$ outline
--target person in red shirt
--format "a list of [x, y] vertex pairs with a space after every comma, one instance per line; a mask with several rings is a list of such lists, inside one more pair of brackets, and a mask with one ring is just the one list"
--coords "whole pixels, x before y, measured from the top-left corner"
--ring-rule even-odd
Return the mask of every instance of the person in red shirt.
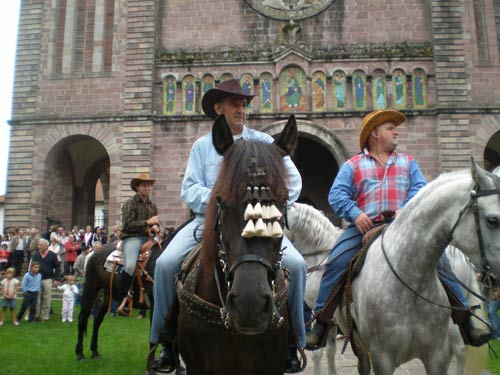
[[72, 233], [68, 237], [68, 242], [64, 245], [65, 249], [65, 266], [64, 275], [74, 275], [74, 264], [78, 255], [78, 251], [80, 250], [80, 245], [75, 241], [75, 237]]

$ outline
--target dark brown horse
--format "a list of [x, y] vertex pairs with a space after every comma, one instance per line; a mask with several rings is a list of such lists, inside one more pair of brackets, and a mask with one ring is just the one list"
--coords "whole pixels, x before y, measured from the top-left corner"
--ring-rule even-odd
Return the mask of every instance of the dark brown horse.
[[206, 214], [201, 250], [178, 280], [179, 313], [178, 320], [178, 349], [185, 363], [188, 375], [231, 374], [243, 375], [248, 374], [270, 375], [283, 374], [288, 344], [288, 326], [286, 306], [287, 291], [284, 273], [281, 268], [282, 242], [282, 231], [286, 214], [285, 210], [288, 194], [286, 169], [282, 158], [294, 151], [297, 140], [297, 129], [295, 119], [292, 115], [283, 131], [273, 144], [244, 140], [234, 141], [228, 126], [222, 116], [216, 120], [212, 132], [214, 145], [219, 153], [224, 157]]
[[[115, 274], [111, 280], [111, 273], [106, 270], [104, 266], [107, 257], [115, 248], [115, 244], [105, 244], [102, 248], [95, 252], [89, 260], [86, 266], [86, 272], [81, 303], [81, 309], [78, 318], [78, 338], [75, 350], [78, 361], [86, 359], [83, 352], [83, 340], [87, 331], [88, 319], [97, 302], [97, 308], [94, 317], [94, 322], [90, 348], [92, 353], [92, 358], [96, 358], [100, 356], [98, 349], [98, 338], [99, 328], [108, 310], [110, 300], [110, 296], [119, 296], [119, 274]], [[146, 265], [144, 274], [142, 278], [142, 284], [146, 303], [139, 306], [137, 299], [140, 293], [137, 287], [137, 283], [134, 279], [134, 307], [140, 307], [153, 308], [154, 303], [153, 292], [153, 285], [150, 279], [145, 276], [147, 274], [153, 276], [156, 261], [170, 240], [171, 237], [162, 242], [161, 246], [156, 243], [150, 249], [151, 255]], [[102, 299], [100, 297], [102, 291]]]

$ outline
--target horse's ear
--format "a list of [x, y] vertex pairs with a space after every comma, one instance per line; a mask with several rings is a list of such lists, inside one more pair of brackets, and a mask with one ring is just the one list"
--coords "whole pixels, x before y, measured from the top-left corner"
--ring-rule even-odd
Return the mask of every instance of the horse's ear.
[[487, 189], [490, 183], [490, 181], [486, 172], [482, 169], [479, 166], [475, 161], [473, 157], [471, 157], [471, 173], [473, 180], [480, 188]]
[[274, 143], [287, 155], [291, 155], [295, 150], [297, 143], [298, 133], [296, 120], [293, 114], [289, 117], [288, 121], [283, 130], [277, 137]]
[[226, 123], [224, 115], [220, 115], [216, 119], [212, 128], [212, 138], [214, 146], [216, 150], [220, 155], [224, 155], [224, 154], [234, 142], [232, 134], [228, 124]]

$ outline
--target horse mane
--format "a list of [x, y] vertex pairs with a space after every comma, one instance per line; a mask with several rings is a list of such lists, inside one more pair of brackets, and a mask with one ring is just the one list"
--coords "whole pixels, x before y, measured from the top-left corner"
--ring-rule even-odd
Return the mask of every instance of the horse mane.
[[320, 211], [309, 205], [296, 202], [292, 206], [288, 211], [289, 237], [304, 255], [313, 251], [331, 250], [342, 232], [340, 228], [335, 227], [325, 215]]
[[[241, 139], [235, 142], [225, 153], [217, 179], [213, 188], [205, 216], [205, 224], [202, 237], [203, 243], [203, 254], [201, 265], [207, 271], [206, 275], [210, 275], [213, 265], [217, 261], [220, 230], [216, 229], [218, 217], [217, 197], [220, 197], [222, 203], [225, 208], [245, 205], [247, 186], [268, 186], [276, 202], [285, 202], [288, 196], [288, 190], [287, 186], [288, 174], [283, 159], [283, 155], [275, 145], [268, 143]], [[265, 175], [261, 175], [257, 177], [249, 175], [257, 169], [265, 171]]]

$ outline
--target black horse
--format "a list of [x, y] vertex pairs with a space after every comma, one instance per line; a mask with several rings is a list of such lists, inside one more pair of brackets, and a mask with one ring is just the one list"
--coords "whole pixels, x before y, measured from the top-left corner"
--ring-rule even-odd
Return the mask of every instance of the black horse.
[[286, 169], [282, 158], [294, 150], [297, 140], [297, 129], [295, 119], [292, 115], [283, 131], [273, 144], [244, 140], [235, 141], [222, 115], [216, 120], [212, 132], [214, 146], [224, 157], [206, 214], [206, 220], [201, 248], [187, 271], [180, 277], [177, 285], [179, 302], [178, 331], [178, 349], [185, 363], [188, 374], [204, 375], [247, 374], [274, 375], [284, 373], [288, 342], [287, 291], [284, 273], [280, 266], [282, 250], [282, 232], [288, 195]]
[[[92, 358], [96, 358], [100, 356], [98, 349], [98, 336], [99, 328], [108, 310], [110, 302], [110, 297], [119, 295], [120, 275], [118, 274], [113, 275], [105, 269], [104, 265], [107, 257], [115, 248], [115, 244], [105, 244], [102, 248], [95, 252], [89, 260], [86, 266], [86, 271], [81, 303], [81, 309], [78, 318], [78, 338], [75, 350], [78, 361], [86, 359], [83, 352], [83, 339], [87, 331], [88, 319], [94, 306], [98, 305], [94, 319], [93, 329], [90, 348], [92, 352]], [[134, 278], [134, 307], [144, 307], [153, 309], [154, 304], [152, 279], [148, 278], [146, 275], [153, 277], [156, 261], [173, 236], [164, 240], [161, 244], [155, 243], [150, 248], [151, 254], [145, 268], [142, 280], [145, 304], [139, 305], [138, 298], [140, 294], [136, 280]], [[100, 297], [102, 291], [102, 299]]]

